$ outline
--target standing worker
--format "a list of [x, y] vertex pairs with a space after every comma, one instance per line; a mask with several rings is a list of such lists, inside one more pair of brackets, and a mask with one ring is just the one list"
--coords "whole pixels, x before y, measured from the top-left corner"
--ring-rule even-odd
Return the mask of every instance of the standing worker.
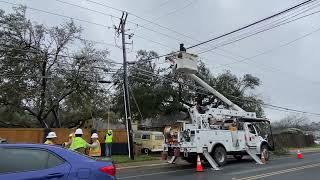
[[69, 148], [72, 143], [72, 141], [74, 137], [74, 133], [70, 133], [68, 139], [68, 141], [66, 142], [64, 142], [63, 147], [68, 148]]
[[93, 133], [91, 137], [92, 141], [92, 145], [91, 143], [89, 151], [89, 156], [94, 157], [100, 157], [101, 155], [101, 148], [100, 143], [98, 139], [98, 135], [97, 133]]
[[111, 157], [112, 153], [112, 139], [113, 137], [112, 130], [108, 130], [106, 134], [105, 143], [105, 147], [106, 145], [105, 149], [105, 153], [106, 157]]
[[81, 153], [85, 154], [85, 149], [90, 146], [87, 145], [89, 145], [82, 137], [83, 133], [82, 129], [78, 128], [80, 129], [76, 129], [75, 133], [75, 137], [73, 139], [69, 149], [77, 151]]
[[49, 132], [47, 136], [46, 137], [46, 142], [45, 140], [44, 144], [53, 145], [55, 145], [54, 141], [55, 143], [55, 138], [57, 138], [57, 137], [55, 132]]

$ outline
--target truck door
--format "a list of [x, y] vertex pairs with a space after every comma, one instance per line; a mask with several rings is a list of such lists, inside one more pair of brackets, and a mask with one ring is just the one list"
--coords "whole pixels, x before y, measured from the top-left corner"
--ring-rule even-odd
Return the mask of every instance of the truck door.
[[258, 138], [257, 132], [253, 124], [249, 123], [245, 123], [245, 127], [244, 125], [245, 131], [245, 139], [248, 146], [255, 146], [256, 148], [259, 139]]

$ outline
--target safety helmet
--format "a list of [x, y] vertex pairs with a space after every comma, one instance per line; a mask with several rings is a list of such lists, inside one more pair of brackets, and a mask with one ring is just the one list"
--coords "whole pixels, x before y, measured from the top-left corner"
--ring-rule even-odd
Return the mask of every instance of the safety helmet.
[[49, 132], [46, 138], [48, 139], [55, 138], [57, 137], [55, 132]]
[[108, 133], [112, 133], [112, 130], [108, 130]]
[[75, 134], [75, 135], [79, 134], [77, 135], [83, 135], [83, 133], [82, 129], [78, 128], [80, 129], [76, 129]]
[[93, 133], [91, 137], [92, 138], [98, 138], [98, 134], [97, 133]]

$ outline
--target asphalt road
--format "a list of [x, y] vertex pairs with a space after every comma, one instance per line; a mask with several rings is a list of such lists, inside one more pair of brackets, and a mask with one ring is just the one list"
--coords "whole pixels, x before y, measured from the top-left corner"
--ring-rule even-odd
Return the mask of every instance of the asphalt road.
[[126, 179], [131, 180], [135, 179], [152, 180], [166, 180], [170, 179], [181, 180], [220, 180], [252, 180], [256, 179], [277, 180], [316, 180], [320, 179], [320, 153], [309, 153], [304, 155], [304, 159], [297, 159], [294, 157], [282, 157], [273, 159], [268, 162], [268, 164], [263, 165], [259, 165], [250, 159], [245, 159], [241, 161], [237, 161], [232, 159], [229, 160], [227, 165], [223, 167], [221, 171], [213, 171], [208, 165], [204, 165], [204, 172], [195, 172], [195, 167], [193, 165], [186, 164], [182, 162], [183, 164], [172, 165], [170, 164], [166, 165], [124, 169], [117, 170], [117, 179]]

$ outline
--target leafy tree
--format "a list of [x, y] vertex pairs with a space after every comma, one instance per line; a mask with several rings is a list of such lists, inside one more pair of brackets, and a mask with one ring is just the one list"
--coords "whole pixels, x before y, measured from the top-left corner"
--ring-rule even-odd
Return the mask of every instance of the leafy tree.
[[[93, 97], [98, 95], [105, 96], [105, 93], [98, 82], [102, 79], [101, 70], [94, 67], [98, 66], [107, 67], [111, 64], [106, 59], [109, 51], [95, 49], [94, 45], [86, 41], [81, 38], [81, 27], [75, 25], [73, 21], [67, 22], [59, 26], [47, 27], [45, 25], [33, 23], [25, 17], [26, 8], [22, 6], [14, 8], [13, 14], [7, 14], [0, 9], [0, 73], [0, 101], [3, 107], [9, 107], [20, 113], [26, 113], [36, 119], [41, 127], [61, 127], [61, 117], [58, 113], [70, 110], [76, 113], [84, 110], [88, 103], [94, 103], [97, 108], [98, 101], [92, 102]], [[96, 94], [97, 90], [101, 93]]]

